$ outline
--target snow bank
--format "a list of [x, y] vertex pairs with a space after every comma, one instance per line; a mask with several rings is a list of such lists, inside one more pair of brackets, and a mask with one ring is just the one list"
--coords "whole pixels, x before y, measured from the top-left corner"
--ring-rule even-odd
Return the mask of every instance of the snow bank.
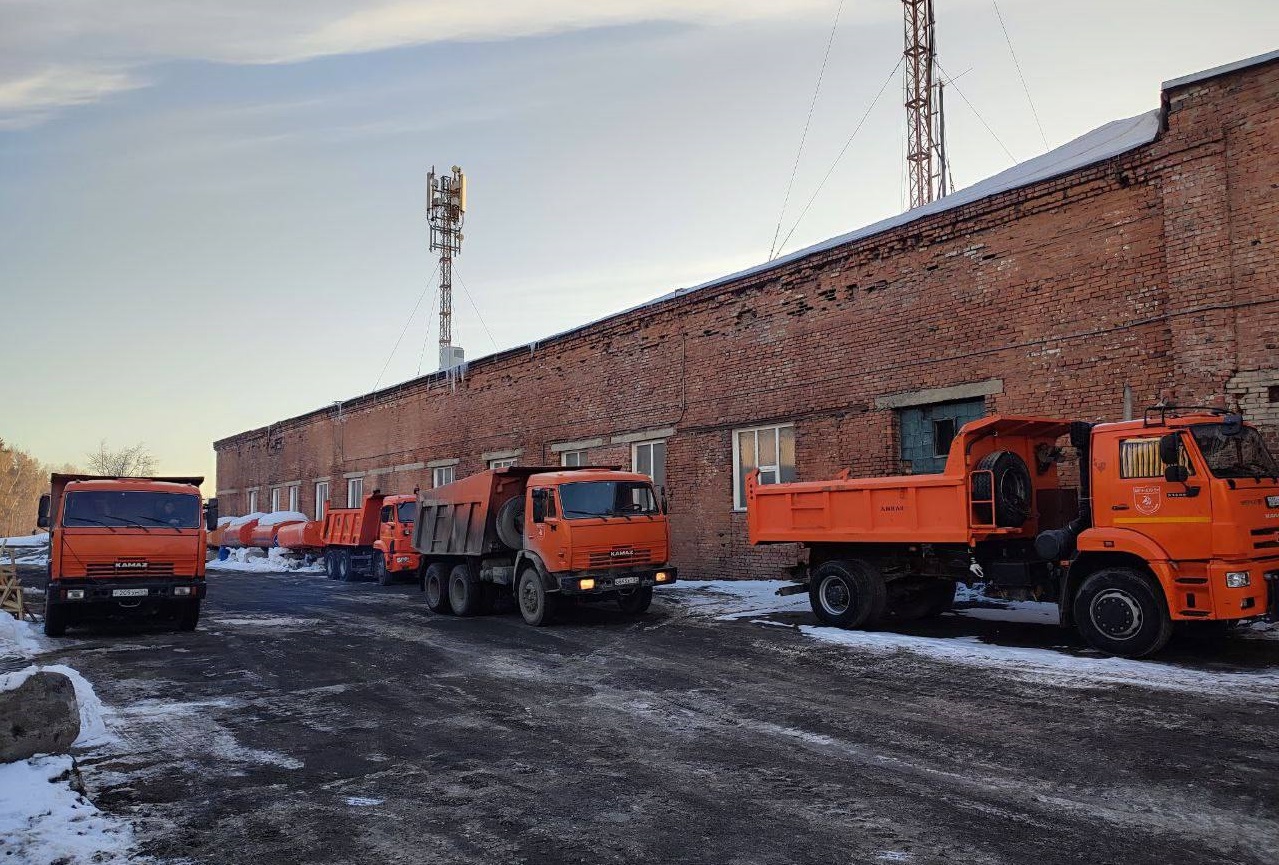
[[68, 677], [73, 683], [80, 715], [80, 733], [72, 746], [77, 747], [87, 747], [108, 742], [114, 738], [106, 726], [105, 719], [107, 712], [91, 686], [78, 671], [65, 665], [58, 664], [43, 666], [33, 665], [16, 672], [0, 675], [0, 692], [17, 688], [32, 675], [41, 671], [60, 673]]
[[127, 822], [100, 812], [90, 801], [72, 787], [69, 779], [75, 777], [73, 759], [67, 755], [57, 755], [0, 765], [0, 860], [31, 863], [59, 863], [63, 865], [114, 865], [125, 865], [136, 860], [130, 854], [135, 845], [132, 828]]
[[264, 552], [259, 548], [242, 548], [229, 550], [227, 560], [211, 560], [206, 563], [206, 571], [255, 572], [259, 573], [288, 571], [300, 573], [324, 573], [322, 564], [306, 565], [303, 559], [290, 551], [276, 547]]
[[6, 546], [11, 547], [32, 547], [47, 546], [49, 542], [49, 533], [39, 533], [37, 534], [0, 538], [0, 547]]
[[[799, 632], [818, 641], [880, 655], [907, 652], [941, 661], [993, 669], [1012, 678], [1077, 687], [1132, 685], [1163, 690], [1218, 694], [1279, 705], [1279, 671], [1220, 672], [1149, 660], [1138, 660], [1074, 654], [1054, 647], [1041, 648], [994, 645], [972, 636], [952, 637], [923, 637], [886, 631], [859, 631], [805, 624], [796, 626]], [[751, 580], [747, 581], [686, 581], [661, 592], [660, 596], [686, 605], [692, 613], [729, 620], [809, 610], [807, 594], [778, 597], [776, 591], [784, 582]], [[1056, 625], [1056, 605], [1031, 602], [1009, 603], [1005, 609], [976, 608], [956, 611], [956, 615], [975, 618]], [[1264, 624], [1244, 627], [1244, 638], [1279, 639], [1279, 630]], [[1056, 632], [1045, 626], [1046, 637]]]
[[280, 511], [267, 514], [259, 519], [258, 526], [270, 526], [287, 522], [304, 522], [309, 519], [306, 515], [300, 512], [292, 511]]
[[38, 627], [31, 622], [18, 620], [6, 613], [0, 613], [0, 657], [11, 656], [29, 658], [54, 648], [42, 635]]

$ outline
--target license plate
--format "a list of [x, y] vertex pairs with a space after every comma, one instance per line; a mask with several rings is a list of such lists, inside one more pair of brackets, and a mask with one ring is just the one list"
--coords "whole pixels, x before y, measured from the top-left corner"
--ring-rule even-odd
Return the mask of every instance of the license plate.
[[137, 597], [149, 595], [149, 589], [145, 588], [129, 588], [125, 589], [114, 589], [112, 593], [112, 597]]
[[1266, 501], [1268, 507], [1279, 507], [1279, 496], [1267, 496]]
[[638, 584], [640, 581], [640, 577], [619, 577], [614, 580], [614, 586], [629, 586]]

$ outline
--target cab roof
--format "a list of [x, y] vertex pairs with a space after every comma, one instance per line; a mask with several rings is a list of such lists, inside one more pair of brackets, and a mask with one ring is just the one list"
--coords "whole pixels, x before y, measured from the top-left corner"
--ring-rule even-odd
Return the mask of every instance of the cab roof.
[[192, 494], [199, 495], [199, 486], [203, 481], [203, 477], [118, 478], [87, 475], [73, 475], [62, 474], [53, 476], [54, 485], [62, 483], [67, 485], [67, 491], [105, 490], [124, 491], [148, 491]]

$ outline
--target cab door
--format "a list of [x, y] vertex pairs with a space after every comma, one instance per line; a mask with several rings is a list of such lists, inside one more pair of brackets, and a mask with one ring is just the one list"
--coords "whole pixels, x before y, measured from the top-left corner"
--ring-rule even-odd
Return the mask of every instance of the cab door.
[[527, 507], [529, 518], [530, 547], [537, 552], [549, 570], [560, 571], [569, 568], [569, 529], [561, 516], [554, 487], [530, 489]]
[[1207, 558], [1211, 549], [1211, 497], [1208, 489], [1206, 468], [1198, 464], [1193, 447], [1188, 448], [1184, 432], [1177, 433], [1181, 438], [1179, 463], [1188, 469], [1189, 477], [1185, 483], [1165, 480], [1165, 466], [1159, 455], [1160, 431], [1135, 430], [1130, 433], [1110, 438], [1104, 452], [1094, 455], [1095, 476], [1094, 493], [1095, 524], [1135, 531], [1149, 538], [1165, 550], [1169, 559], [1183, 561]]
[[384, 505], [381, 509], [379, 519], [379, 528], [378, 537], [382, 544], [382, 548], [389, 553], [395, 550], [394, 542], [397, 528], [394, 505]]

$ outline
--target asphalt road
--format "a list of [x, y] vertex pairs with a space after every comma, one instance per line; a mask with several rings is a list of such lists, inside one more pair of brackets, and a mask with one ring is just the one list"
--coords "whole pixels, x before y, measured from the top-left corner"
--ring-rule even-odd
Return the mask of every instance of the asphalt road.
[[[1252, 695], [1198, 694], [1126, 685], [1065, 685], [907, 653], [870, 653], [816, 642], [792, 629], [722, 621], [661, 600], [637, 621], [605, 607], [579, 607], [555, 628], [529, 629], [514, 612], [469, 620], [431, 615], [413, 586], [343, 584], [305, 575], [213, 574], [205, 619], [192, 635], [143, 630], [82, 633], [40, 662], [74, 664], [115, 712], [121, 741], [81, 759], [85, 780], [98, 807], [135, 821], [149, 856], [202, 863], [556, 863], [563, 862], [830, 863], [1267, 863], [1279, 861], [1279, 717], [1273, 704]], [[1249, 664], [1278, 663], [1279, 643], [1250, 648]], [[947, 618], [941, 628], [980, 630], [990, 623]]]

